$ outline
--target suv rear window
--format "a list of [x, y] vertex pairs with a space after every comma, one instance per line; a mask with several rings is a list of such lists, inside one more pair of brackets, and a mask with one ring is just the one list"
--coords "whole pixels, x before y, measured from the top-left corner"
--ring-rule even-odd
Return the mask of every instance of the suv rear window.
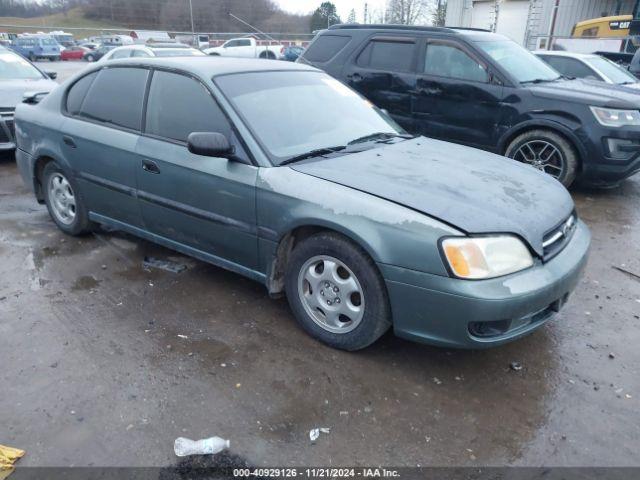
[[140, 130], [145, 89], [149, 72], [145, 69], [135, 68], [106, 68], [101, 70], [91, 87], [81, 107], [80, 116], [109, 124], [136, 130]]
[[348, 44], [351, 39], [351, 36], [326, 35], [322, 35], [312, 43], [304, 54], [304, 58], [310, 62], [326, 62], [331, 59]]
[[403, 41], [390, 41], [372, 40], [358, 57], [358, 65], [375, 69], [394, 71], [410, 71], [412, 67], [416, 44], [413, 40]]

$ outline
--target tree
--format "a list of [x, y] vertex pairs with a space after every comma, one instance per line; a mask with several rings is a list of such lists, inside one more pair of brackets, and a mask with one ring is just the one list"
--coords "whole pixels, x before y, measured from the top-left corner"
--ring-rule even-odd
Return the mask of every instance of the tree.
[[326, 1], [321, 4], [313, 13], [310, 21], [311, 31], [314, 31], [328, 28], [331, 25], [342, 23], [337, 13], [336, 6], [332, 2]]
[[387, 18], [390, 23], [409, 25], [414, 25], [418, 23], [422, 23], [427, 19], [429, 11], [432, 6], [433, 0], [389, 0], [388, 5]]
[[434, 26], [445, 26], [446, 18], [446, 0], [438, 0], [433, 12], [432, 17], [432, 22]]
[[352, 24], [356, 23], [356, 13], [355, 9], [351, 9], [351, 10], [348, 17], [347, 23]]

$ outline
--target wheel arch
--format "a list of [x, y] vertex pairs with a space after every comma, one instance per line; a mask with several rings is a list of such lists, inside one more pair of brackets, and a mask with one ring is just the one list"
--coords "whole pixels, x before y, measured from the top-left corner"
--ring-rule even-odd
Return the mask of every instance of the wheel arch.
[[42, 174], [47, 164], [54, 162], [63, 168], [68, 167], [65, 163], [60, 161], [58, 157], [50, 152], [41, 152], [34, 156], [33, 168], [32, 166], [34, 192], [38, 203], [44, 203], [44, 196], [42, 182]]
[[582, 171], [582, 166], [587, 154], [586, 149], [575, 133], [565, 126], [559, 123], [550, 120], [538, 119], [524, 122], [513, 127], [502, 135], [498, 143], [498, 151], [501, 155], [505, 155], [507, 148], [516, 137], [524, 133], [535, 130], [548, 130], [561, 136], [567, 140], [574, 148], [578, 156], [578, 169]]
[[278, 238], [276, 247], [267, 269], [266, 284], [269, 294], [275, 297], [279, 296], [284, 290], [286, 269], [292, 252], [296, 245], [302, 241], [316, 234], [323, 232], [328, 232], [337, 234], [347, 239], [363, 250], [375, 263], [376, 257], [373, 252], [373, 247], [359, 235], [341, 225], [329, 222], [316, 221], [312, 222], [301, 222], [292, 226]]

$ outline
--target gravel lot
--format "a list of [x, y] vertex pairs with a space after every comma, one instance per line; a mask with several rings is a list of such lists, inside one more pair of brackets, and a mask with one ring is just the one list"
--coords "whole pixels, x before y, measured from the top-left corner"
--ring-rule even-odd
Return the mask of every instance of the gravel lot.
[[[160, 466], [174, 464], [173, 441], [178, 436], [197, 438], [218, 435], [231, 440], [231, 451], [255, 465], [485, 465], [640, 466], [640, 279], [612, 267], [640, 274], [640, 175], [611, 190], [572, 191], [580, 214], [594, 234], [591, 258], [583, 281], [558, 317], [533, 335], [507, 346], [487, 351], [453, 351], [410, 343], [388, 335], [367, 350], [357, 353], [336, 352], [312, 340], [298, 328], [284, 300], [270, 301], [261, 284], [117, 232], [99, 232], [77, 240], [61, 233], [23, 185], [11, 155], [0, 158], [0, 373], [0, 443], [28, 450], [20, 465]], [[145, 255], [185, 263], [188, 268], [180, 274], [142, 267]], [[58, 69], [61, 79], [87, 64], [80, 62], [43, 63], [44, 70]], [[331, 433], [310, 444], [309, 429], [330, 426]], [[523, 365], [519, 372], [509, 367], [513, 361]]]

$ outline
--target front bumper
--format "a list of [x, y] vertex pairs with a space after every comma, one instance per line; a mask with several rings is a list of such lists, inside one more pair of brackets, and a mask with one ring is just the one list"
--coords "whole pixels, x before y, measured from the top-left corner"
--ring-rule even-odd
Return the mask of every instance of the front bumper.
[[[592, 125], [587, 129], [592, 131], [584, 132], [584, 137], [589, 138], [585, 145], [588, 150], [582, 166], [582, 178], [586, 183], [595, 184], [607, 184], [616, 183], [640, 172], [640, 127], [633, 127], [611, 128], [598, 125]], [[618, 151], [615, 144], [624, 144], [623, 151]]]
[[15, 139], [14, 114], [13, 110], [0, 109], [0, 151], [14, 150], [16, 148]]
[[[395, 332], [398, 336], [417, 341], [442, 346], [462, 348], [483, 348], [503, 344], [521, 337], [542, 326], [565, 302], [577, 284], [586, 265], [590, 243], [590, 232], [584, 223], [579, 221], [572, 239], [562, 251], [548, 262], [508, 276], [483, 281], [469, 281], [429, 274], [387, 265], [379, 265], [389, 292]], [[502, 333], [490, 336], [479, 336], [471, 333], [477, 325], [485, 322], [500, 322], [507, 327]]]

